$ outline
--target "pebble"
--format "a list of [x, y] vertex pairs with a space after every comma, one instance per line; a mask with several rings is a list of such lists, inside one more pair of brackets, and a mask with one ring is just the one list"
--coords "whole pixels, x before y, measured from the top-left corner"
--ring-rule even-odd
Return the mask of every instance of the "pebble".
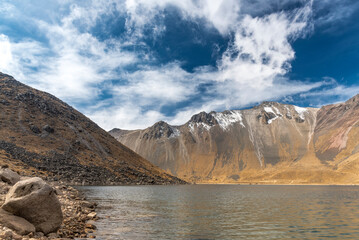
[[92, 219], [96, 218], [97, 214], [96, 212], [92, 212], [87, 215], [87, 217], [90, 219]]

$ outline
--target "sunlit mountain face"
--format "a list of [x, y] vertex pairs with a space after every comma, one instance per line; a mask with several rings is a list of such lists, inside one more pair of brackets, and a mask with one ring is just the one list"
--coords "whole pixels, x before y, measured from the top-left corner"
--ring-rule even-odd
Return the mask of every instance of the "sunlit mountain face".
[[29, 2], [4, 0], [0, 4], [0, 71], [12, 75], [17, 79], [29, 85], [54, 94], [79, 109], [106, 130], [116, 127], [123, 129], [145, 128], [160, 120], [176, 125], [183, 124], [195, 113], [249, 108], [263, 101], [273, 101], [305, 107], [319, 107], [325, 104], [341, 102], [358, 93], [359, 27], [359, 2], [347, 0], [317, 1], [292, 0], [272, 1], [227, 0], [223, 1], [197, 0], [138, 0], [116, 1], [99, 0], [89, 1], [33, 1]]
[[306, 108], [274, 102], [265, 102], [250, 109], [207, 113], [202, 112], [192, 116], [184, 125], [174, 126], [162, 121], [158, 122], [152, 126], [141, 130], [124, 130], [116, 128], [108, 132], [117, 140], [154, 164], [174, 175], [189, 182], [198, 183], [245, 183], [284, 184], [355, 184], [359, 181], [357, 176], [359, 151], [357, 138], [359, 129], [359, 94], [344, 102], [336, 104], [327, 105], [320, 108]]

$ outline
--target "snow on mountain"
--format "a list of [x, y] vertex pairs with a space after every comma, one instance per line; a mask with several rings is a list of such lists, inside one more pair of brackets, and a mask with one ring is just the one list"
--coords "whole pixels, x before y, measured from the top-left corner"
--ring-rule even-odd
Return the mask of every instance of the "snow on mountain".
[[300, 118], [304, 120], [305, 119], [304, 117], [304, 113], [308, 111], [307, 109], [302, 107], [294, 106], [295, 111], [297, 112]]
[[246, 126], [243, 124], [243, 120], [241, 112], [238, 110], [232, 110], [234, 111], [229, 111], [222, 113], [214, 113], [212, 114], [215, 118], [217, 121], [219, 125], [223, 130], [227, 131], [229, 130], [229, 126], [237, 122], [239, 122], [242, 127], [244, 128]]

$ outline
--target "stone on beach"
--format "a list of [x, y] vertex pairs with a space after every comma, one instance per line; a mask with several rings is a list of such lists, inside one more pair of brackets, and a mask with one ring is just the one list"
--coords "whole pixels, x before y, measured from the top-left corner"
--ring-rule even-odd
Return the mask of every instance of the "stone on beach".
[[35, 232], [35, 228], [34, 225], [29, 222], [25, 219], [21, 217], [16, 216], [2, 209], [0, 209], [0, 222], [2, 225], [14, 230], [19, 234], [24, 235], [28, 234], [32, 232]]
[[13, 171], [8, 168], [0, 168], [0, 180], [7, 183], [12, 185], [16, 183], [20, 180], [20, 176], [15, 172]]
[[96, 218], [97, 214], [96, 212], [92, 212], [87, 215], [87, 217], [90, 219], [92, 219]]
[[46, 234], [57, 231], [63, 221], [63, 217], [61, 209], [61, 205], [57, 197], [54, 189], [40, 178], [35, 177], [29, 179], [23, 180], [16, 183], [10, 190], [6, 196], [6, 200], [2, 207], [5, 210], [20, 217], [24, 218], [35, 226], [36, 231]]

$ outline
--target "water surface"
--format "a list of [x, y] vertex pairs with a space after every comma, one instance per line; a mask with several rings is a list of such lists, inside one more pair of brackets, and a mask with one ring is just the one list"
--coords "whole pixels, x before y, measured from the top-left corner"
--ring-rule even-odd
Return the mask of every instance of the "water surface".
[[81, 187], [87, 198], [98, 203], [97, 213], [101, 218], [96, 224], [98, 228], [96, 235], [98, 239], [330, 239], [359, 239], [359, 187], [353, 186], [271, 186], [249, 185], [184, 185], [180, 186], [127, 186], [105, 187]]

